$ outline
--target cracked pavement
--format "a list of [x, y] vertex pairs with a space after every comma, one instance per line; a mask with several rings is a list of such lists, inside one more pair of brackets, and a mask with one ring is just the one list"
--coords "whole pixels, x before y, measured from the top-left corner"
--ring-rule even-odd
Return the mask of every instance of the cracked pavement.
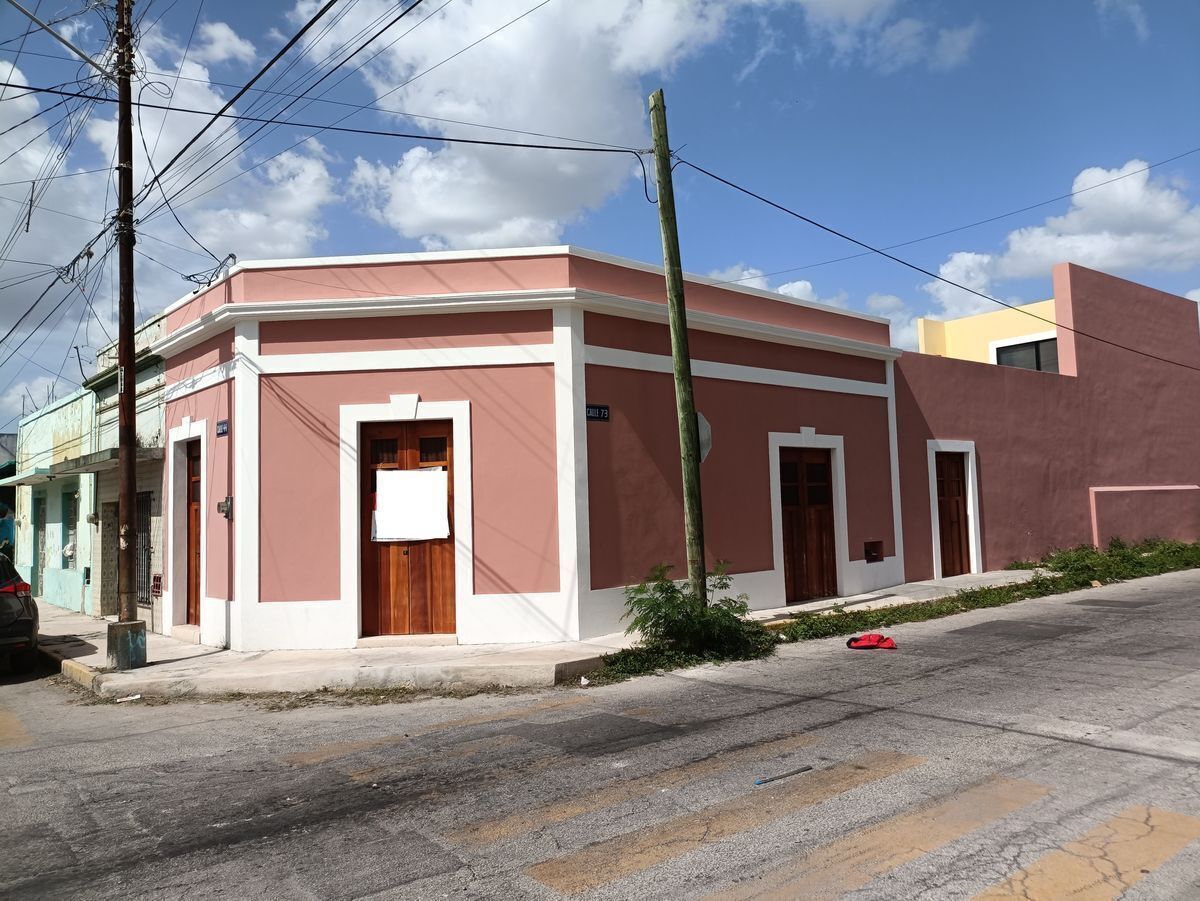
[[[701, 898], [855, 898], [1196, 899], [1200, 885], [1200, 572], [1179, 573], [894, 628], [895, 652], [850, 652], [839, 639], [785, 646], [773, 660], [705, 667], [608, 686], [370, 705], [332, 704], [276, 710], [248, 701], [97, 704], [46, 672], [27, 678], [0, 673], [0, 754], [4, 829], [0, 833], [0, 898], [156, 899]], [[757, 787], [755, 779], [807, 766], [810, 771]]]

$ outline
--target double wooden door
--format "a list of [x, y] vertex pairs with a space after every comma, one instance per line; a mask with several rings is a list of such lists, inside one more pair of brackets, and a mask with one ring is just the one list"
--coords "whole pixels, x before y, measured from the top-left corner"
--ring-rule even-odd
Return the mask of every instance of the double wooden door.
[[[361, 489], [361, 619], [363, 636], [398, 634], [446, 634], [455, 632], [455, 608], [452, 423], [448, 421], [365, 424], [362, 428], [360, 451]], [[428, 469], [441, 468], [447, 472], [447, 498], [450, 533], [448, 538], [417, 541], [373, 541], [371, 536], [377, 478], [379, 471]]]
[[201, 491], [201, 449], [199, 440], [192, 440], [187, 443], [187, 549], [186, 558], [187, 572], [186, 621], [188, 625], [200, 625], [201, 528], [202, 524], [201, 509], [202, 500]]
[[836, 548], [834, 521], [832, 459], [830, 449], [782, 448], [780, 452], [780, 471], [785, 589], [787, 602], [792, 603], [837, 595]]
[[970, 571], [965, 457], [964, 453], [936, 452], [935, 463], [939, 527], [939, 542], [943, 577], [963, 574]]

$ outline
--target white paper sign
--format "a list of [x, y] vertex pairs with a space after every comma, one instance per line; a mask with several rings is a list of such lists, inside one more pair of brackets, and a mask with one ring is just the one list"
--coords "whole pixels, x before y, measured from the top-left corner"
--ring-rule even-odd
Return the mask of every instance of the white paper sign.
[[442, 469], [395, 471], [386, 470], [377, 472], [376, 505], [372, 520], [372, 541], [408, 541], [444, 538], [449, 537], [447, 472]]

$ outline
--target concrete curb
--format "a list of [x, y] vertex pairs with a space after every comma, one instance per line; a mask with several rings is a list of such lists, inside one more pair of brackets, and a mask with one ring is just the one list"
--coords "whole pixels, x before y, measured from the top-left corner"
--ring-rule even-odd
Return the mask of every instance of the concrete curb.
[[67, 678], [103, 698], [124, 697], [137, 694], [147, 697], [208, 697], [232, 694], [296, 693], [330, 690], [336, 691], [405, 688], [415, 690], [450, 690], [464, 688], [545, 688], [575, 680], [581, 675], [601, 666], [601, 655], [555, 663], [497, 664], [412, 664], [344, 667], [318, 671], [307, 669], [268, 673], [222, 675], [217, 673], [166, 675], [157, 676], [148, 671], [106, 672], [60, 655], [49, 647], [39, 646], [39, 652]]

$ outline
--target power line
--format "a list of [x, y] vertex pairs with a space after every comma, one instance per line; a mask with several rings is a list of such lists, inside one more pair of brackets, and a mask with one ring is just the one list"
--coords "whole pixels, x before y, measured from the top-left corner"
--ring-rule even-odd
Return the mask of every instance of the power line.
[[[556, 150], [590, 153], [637, 153], [646, 151], [620, 145], [582, 146], [541, 143], [527, 143], [409, 133], [376, 129], [367, 129], [291, 121], [218, 112], [219, 117], [240, 121], [291, 126], [295, 128], [328, 131], [366, 136], [374, 136], [457, 144], [463, 144], [525, 149]], [[105, 102], [115, 102], [113, 98], [99, 97], [47, 88], [32, 88], [33, 91], [71, 96], [79, 96]], [[203, 115], [215, 115], [207, 111], [181, 107], [170, 107], [171, 111], [176, 112]], [[168, 109], [160, 104], [137, 102], [133, 105], [154, 109]], [[160, 176], [165, 168], [159, 170]], [[1, 88], [6, 82], [0, 82]]]
[[160, 168], [157, 175], [137, 192], [143, 195], [171, 169], [219, 118], [230, 110], [240, 98], [322, 18], [340, 0], [328, 0], [325, 4], [313, 15], [297, 33], [293, 35], [275, 55], [232, 97], [212, 117], [164, 166]]
[[1200, 367], [1163, 357], [1122, 344], [1051, 320], [977, 290], [968, 287], [894, 255], [883, 249], [878, 248], [815, 220], [704, 168], [681, 158], [680, 163], [728, 187], [821, 230], [861, 247], [870, 253], [878, 255], [935, 280], [1001, 306], [1020, 312], [1030, 317], [1089, 339], [1129, 352], [1194, 371], [1200, 372]]
[[[352, 108], [355, 112], [370, 109], [378, 112], [402, 117], [530, 136], [602, 146], [619, 146], [600, 141], [476, 122], [466, 120], [435, 116], [379, 106], [378, 101], [361, 104], [350, 101], [331, 99], [323, 95], [313, 97], [262, 88], [254, 88], [250, 93], [267, 95], [289, 99], [302, 97], [311, 103]], [[227, 88], [238, 88], [239, 84], [211, 79], [203, 79], [183, 75], [179, 72], [163, 72], [145, 69], [141, 74], [172, 79], [176, 84], [181, 81]], [[26, 51], [26, 55], [32, 55], [61, 60], [71, 60], [67, 56]]]
[[[187, 236], [210, 257], [215, 261], [219, 260], [206, 245], [200, 242], [182, 222], [172, 206], [153, 164], [151, 151], [146, 140], [145, 134], [141, 124], [140, 114], [137, 118], [139, 136], [146, 155], [147, 164], [153, 177], [152, 182], [157, 185], [163, 198], [163, 202], [175, 221]], [[139, 103], [141, 94], [149, 85], [145, 84], [139, 90]], [[162, 123], [165, 124], [165, 116]]]
[[[45, 176], [35, 179], [39, 182], [67, 178], [112, 171], [107, 167], [76, 172]], [[25, 179], [21, 180], [8, 182], [0, 182], [0, 187], [22, 184], [26, 184], [34, 180], [32, 179]]]
[[[302, 97], [332, 76], [343, 66], [364, 50], [375, 40], [419, 7], [425, 0], [415, 0], [409, 6], [402, 8], [400, 12], [326, 72], [315, 82], [304, 89], [299, 96], [292, 99], [274, 114], [271, 118], [276, 119], [297, 103]], [[272, 123], [267, 122], [262, 124], [248, 136], [237, 141], [214, 162], [207, 167], [207, 171], [178, 190], [173, 190], [173, 194], [177, 197], [215, 168], [235, 154]], [[164, 191], [163, 196], [165, 204], [170, 207], [170, 200]], [[198, 158], [191, 161], [190, 165], [194, 166], [198, 164]], [[157, 211], [157, 207], [150, 215]]]
[[[1142, 173], [1200, 152], [1200, 147], [1196, 147], [1164, 159], [1079, 189], [996, 215], [920, 237], [894, 244], [882, 246], [882, 250], [892, 250], [902, 248], [991, 223], [1077, 196], [1096, 189]], [[810, 269], [873, 255], [871, 250], [863, 252], [767, 273], [732, 281], [744, 281], [753, 278], [762, 278]]]
[[[393, 94], [427, 74], [475, 47], [549, 3], [551, 0], [542, 0], [542, 2], [514, 18], [506, 22], [470, 44], [391, 89], [376, 99], [374, 104]], [[184, 202], [189, 203], [267, 163], [323, 132], [336, 129], [330, 126], [321, 126], [312, 134], [294, 143], [288, 147], [248, 167], [244, 170], [197, 195]], [[396, 42], [431, 18], [447, 6], [453, 0], [448, 0], [442, 6], [375, 54], [371, 59], [393, 46]], [[332, 126], [337, 126], [358, 112], [368, 108], [373, 104], [367, 103], [358, 106], [336, 120]], [[194, 179], [177, 194], [195, 184], [200, 179]], [[352, 73], [348, 73], [336, 84], [340, 84]], [[151, 212], [151, 217], [160, 213], [157, 209]], [[361, 69], [370, 59], [353, 70]], [[623, 148], [629, 152], [632, 148]]]

